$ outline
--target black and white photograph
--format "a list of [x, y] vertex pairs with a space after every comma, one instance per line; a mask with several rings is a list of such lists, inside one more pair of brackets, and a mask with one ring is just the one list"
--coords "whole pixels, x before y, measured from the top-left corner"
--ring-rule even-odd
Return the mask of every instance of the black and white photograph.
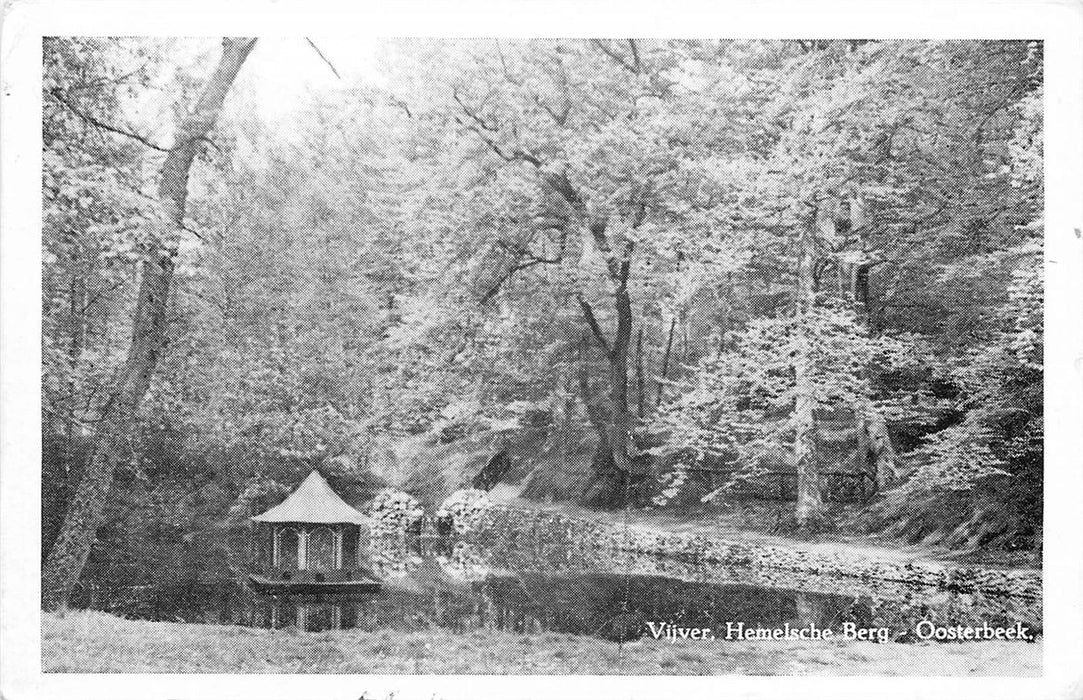
[[[37, 92], [41, 167], [19, 169], [41, 230], [3, 230], [40, 258], [39, 295], [6, 300], [41, 321], [19, 343], [40, 347], [40, 405], [19, 404], [40, 426], [40, 462], [6, 459], [3, 473], [40, 471], [40, 518], [2, 533], [40, 562], [40, 576], [5, 564], [4, 577], [39, 578], [33, 660], [42, 677], [159, 674], [396, 676], [717, 676], [715, 697], [733, 676], [1040, 678], [1049, 668], [1042, 564], [1059, 532], [1046, 527], [1046, 325], [1049, 300], [1046, 191], [1047, 41], [1033, 38], [868, 38], [876, 33], [798, 38], [648, 35], [373, 36], [371, 30], [237, 32], [218, 34], [41, 33]], [[358, 680], [343, 697], [385, 698]], [[548, 697], [540, 685], [520, 684], [515, 697]], [[1078, 468], [1079, 453], [1060, 455], [1057, 469]], [[417, 697], [445, 697], [437, 683]]]

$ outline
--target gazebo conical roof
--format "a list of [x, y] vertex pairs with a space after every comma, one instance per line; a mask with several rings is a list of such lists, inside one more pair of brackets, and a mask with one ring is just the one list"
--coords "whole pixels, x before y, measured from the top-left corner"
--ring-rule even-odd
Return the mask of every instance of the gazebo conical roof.
[[348, 504], [334, 491], [318, 471], [313, 470], [295, 491], [280, 504], [259, 515], [250, 517], [253, 521], [275, 523], [353, 524], [360, 525], [367, 525], [371, 522], [369, 518]]

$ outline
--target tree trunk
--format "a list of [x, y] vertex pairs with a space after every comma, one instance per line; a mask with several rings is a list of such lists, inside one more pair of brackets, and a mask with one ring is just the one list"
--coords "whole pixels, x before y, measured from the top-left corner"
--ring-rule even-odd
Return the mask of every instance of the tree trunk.
[[637, 391], [637, 414], [640, 421], [644, 420], [645, 414], [645, 399], [644, 392], [645, 388], [644, 371], [643, 342], [643, 328], [641, 323], [637, 336], [636, 363]]
[[[594, 337], [607, 359], [609, 386], [608, 414], [605, 418], [604, 434], [599, 423], [601, 415], [593, 419], [603, 442], [607, 445], [611, 458], [611, 462], [624, 485], [629, 483], [633, 469], [631, 440], [634, 417], [629, 409], [628, 390], [628, 367], [633, 324], [631, 302], [626, 282], [630, 262], [621, 264], [620, 272], [614, 276], [619, 282], [614, 292], [615, 308], [617, 315], [617, 326], [612, 345], [608, 342], [589, 304], [583, 297], [579, 298], [584, 317]], [[604, 474], [604, 468], [610, 460], [596, 461], [596, 471]]]
[[592, 423], [599, 437], [599, 444], [593, 460], [594, 478], [582, 501], [584, 505], [607, 507], [622, 507], [626, 502], [625, 486], [630, 483], [633, 466], [631, 456], [632, 415], [629, 409], [628, 392], [628, 366], [632, 324], [631, 302], [626, 288], [620, 286], [615, 293], [618, 322], [613, 344], [609, 345], [587, 301], [580, 299], [585, 317], [607, 360], [608, 376], [608, 410], [604, 413], [593, 405], [588, 395], [587, 366], [583, 363], [580, 376], [581, 390]]
[[856, 405], [853, 412], [855, 435], [855, 447], [854, 458], [852, 467], [855, 473], [869, 473], [869, 459], [871, 448], [868, 433], [868, 424], [867, 413], [862, 406]]
[[200, 145], [218, 118], [228, 91], [256, 40], [249, 38], [225, 38], [221, 58], [194, 109], [186, 115], [178, 126], [174, 143], [161, 167], [158, 194], [162, 217], [155, 246], [141, 266], [141, 277], [128, 354], [118, 374], [110, 399], [102, 410], [95, 441], [87, 456], [79, 484], [72, 498], [60, 533], [50, 552], [42, 574], [42, 607], [48, 611], [62, 606], [82, 573], [101, 521], [116, 469], [122, 458], [138, 409], [147, 390], [159, 355], [165, 344], [168, 300], [174, 272], [174, 257], [183, 228], [190, 169]]
[[632, 314], [630, 297], [626, 287], [622, 286], [615, 291], [618, 325], [612, 349], [609, 355], [610, 395], [610, 422], [609, 443], [612, 450], [615, 464], [626, 476], [632, 473], [631, 452], [632, 416], [629, 410], [628, 395], [628, 369], [629, 349], [632, 332]]
[[591, 461], [592, 477], [580, 498], [580, 502], [583, 506], [608, 508], [616, 506], [622, 493], [619, 475], [614, 463], [609, 441], [609, 422], [608, 417], [595, 402], [590, 390], [588, 352], [590, 344], [589, 337], [585, 332], [580, 345], [580, 360], [578, 376], [580, 395], [590, 423], [597, 435], [598, 441]]
[[894, 485], [898, 479], [896, 453], [893, 447], [886, 422], [882, 415], [870, 408], [868, 418], [866, 422], [868, 438], [869, 450], [872, 456], [872, 472], [876, 481], [877, 490], [882, 491]]
[[[881, 491], [893, 485], [897, 478], [896, 456], [884, 418], [872, 405], [869, 400], [854, 408], [857, 433], [857, 456], [859, 460], [859, 469], [873, 477], [877, 490]], [[853, 306], [858, 324], [868, 336], [875, 336], [877, 332], [871, 314], [869, 276], [874, 263], [865, 253], [865, 245], [862, 237], [862, 258], [852, 265], [850, 286]], [[862, 230], [866, 224], [864, 208], [859, 197], [850, 202], [854, 229]], [[870, 377], [870, 369], [865, 367], [864, 374], [867, 381]]]
[[[863, 259], [846, 266], [850, 277], [848, 286], [857, 323], [862, 328], [868, 329], [868, 311], [867, 262]], [[856, 474], [870, 474], [870, 456], [872, 452], [869, 436], [869, 410], [866, 402], [853, 406], [856, 439], [854, 467]], [[861, 373], [867, 378], [868, 374], [866, 367]]]
[[81, 255], [75, 252], [80, 246], [72, 245], [73, 252], [70, 260], [72, 272], [68, 292], [68, 310], [66, 321], [68, 377], [62, 413], [62, 425], [50, 420], [45, 426], [51, 440], [57, 440], [60, 447], [57, 455], [48, 457], [55, 463], [48, 465], [49, 472], [43, 471], [43, 523], [42, 560], [45, 561], [56, 537], [60, 531], [70, 498], [74, 476], [78, 471], [75, 464], [77, 439], [76, 434], [76, 408], [78, 389], [76, 375], [85, 342], [85, 323], [86, 271], [81, 263]]
[[677, 317], [675, 315], [671, 320], [667, 341], [663, 357], [661, 372], [658, 382], [657, 389], [656, 408], [660, 407], [663, 399], [663, 393], [665, 382], [668, 378], [668, 372], [672, 348], [677, 321]]
[[822, 517], [823, 503], [816, 450], [815, 398], [812, 371], [810, 315], [813, 309], [815, 292], [813, 279], [814, 267], [813, 232], [807, 227], [802, 227], [798, 241], [797, 280], [795, 312], [796, 316], [794, 369], [795, 381], [795, 458], [798, 482], [797, 487], [796, 519], [799, 527], [806, 528], [814, 525]]

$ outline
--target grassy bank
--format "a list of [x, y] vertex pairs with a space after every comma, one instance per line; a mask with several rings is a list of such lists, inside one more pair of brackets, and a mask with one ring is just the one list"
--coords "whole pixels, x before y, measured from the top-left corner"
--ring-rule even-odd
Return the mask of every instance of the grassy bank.
[[1042, 643], [996, 642], [941, 644], [886, 644], [841, 640], [821, 641], [669, 642], [646, 639], [619, 647], [612, 642], [563, 634], [516, 635], [488, 630], [457, 635], [443, 630], [410, 633], [346, 631], [303, 633], [298, 631], [127, 620], [99, 612], [83, 611], [42, 615], [42, 664], [44, 672], [211, 673], [496, 674], [605, 674], [882, 675], [998, 675], [1010, 670], [1012, 675], [1039, 675]]

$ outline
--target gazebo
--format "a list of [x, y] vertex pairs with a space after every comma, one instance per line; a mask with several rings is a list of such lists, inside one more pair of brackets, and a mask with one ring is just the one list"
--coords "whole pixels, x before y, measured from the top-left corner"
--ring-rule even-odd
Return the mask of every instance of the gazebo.
[[261, 571], [248, 576], [254, 587], [279, 592], [324, 592], [340, 589], [372, 588], [377, 585], [370, 572], [361, 566], [362, 529], [370, 526], [371, 520], [344, 501], [317, 471], [313, 470], [295, 491], [281, 503], [261, 514], [250, 517], [260, 529], [264, 546], [260, 548]]

